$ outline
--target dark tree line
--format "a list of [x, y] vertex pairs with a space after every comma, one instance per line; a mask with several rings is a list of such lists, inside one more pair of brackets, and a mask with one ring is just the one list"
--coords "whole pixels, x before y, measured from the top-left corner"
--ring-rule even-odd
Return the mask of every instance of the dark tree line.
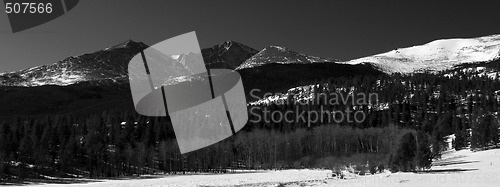
[[326, 125], [308, 129], [297, 129], [292, 132], [282, 132], [277, 130], [257, 129], [242, 131], [235, 136], [209, 147], [182, 156], [179, 151], [168, 119], [144, 117], [131, 112], [118, 117], [113, 113], [104, 112], [100, 115], [94, 115], [81, 121], [75, 118], [61, 116], [49, 117], [42, 119], [19, 120], [13, 124], [3, 123], [0, 127], [1, 164], [0, 171], [3, 177], [15, 175], [21, 178], [39, 178], [43, 175], [71, 177], [75, 175], [85, 177], [114, 177], [161, 173], [214, 172], [226, 172], [232, 169], [272, 169], [316, 167], [323, 168], [336, 168], [350, 164], [355, 164], [365, 167], [387, 165], [388, 161], [387, 155], [399, 155], [397, 147], [401, 147], [399, 140], [406, 134], [416, 134], [413, 130], [399, 128], [393, 125], [382, 128], [369, 128], [363, 129], [337, 125]]

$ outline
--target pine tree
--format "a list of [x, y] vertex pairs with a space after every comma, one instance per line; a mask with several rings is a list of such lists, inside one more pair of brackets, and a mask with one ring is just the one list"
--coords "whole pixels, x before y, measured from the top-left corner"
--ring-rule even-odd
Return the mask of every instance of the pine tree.
[[417, 155], [417, 147], [416, 149], [417, 144], [414, 136], [413, 133], [408, 133], [402, 137], [400, 143], [400, 147], [399, 145], [398, 151], [395, 157], [394, 163], [399, 166], [400, 169], [404, 171], [412, 171], [414, 170], [416, 165], [415, 166], [414, 160]]

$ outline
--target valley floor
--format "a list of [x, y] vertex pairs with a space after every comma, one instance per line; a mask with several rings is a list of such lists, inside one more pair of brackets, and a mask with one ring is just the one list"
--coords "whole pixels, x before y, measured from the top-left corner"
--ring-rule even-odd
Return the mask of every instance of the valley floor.
[[120, 187], [147, 187], [194, 186], [371, 186], [423, 186], [427, 187], [434, 186], [451, 186], [455, 187], [462, 186], [500, 186], [500, 149], [494, 149], [479, 152], [472, 152], [468, 150], [452, 151], [444, 153], [441, 160], [435, 161], [431, 170], [417, 173], [392, 173], [388, 172], [380, 174], [366, 176], [356, 177], [349, 179], [343, 179], [331, 178], [331, 170], [295, 170], [273, 171], [252, 171], [229, 174], [204, 174], [182, 175], [160, 176], [151, 176], [144, 179], [100, 180], [86, 180], [82, 183], [68, 184], [22, 184], [22, 186], [34, 186], [39, 185], [53, 187], [69, 186], [74, 187], [80, 186], [91, 187], [111, 186]]

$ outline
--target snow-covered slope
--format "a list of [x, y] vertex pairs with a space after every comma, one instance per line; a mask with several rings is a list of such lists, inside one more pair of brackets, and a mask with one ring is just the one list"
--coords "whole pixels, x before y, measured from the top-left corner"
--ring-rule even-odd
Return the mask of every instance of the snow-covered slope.
[[387, 73], [403, 73], [426, 72], [424, 71], [433, 72], [447, 70], [461, 64], [467, 63], [486, 62], [498, 59], [500, 58], [500, 35], [491, 35], [489, 36], [466, 39], [446, 39], [438, 40], [422, 45], [405, 48], [401, 48], [384, 53], [344, 62], [344, 63], [351, 64], [370, 63]]
[[[20, 86], [29, 87], [33, 86], [54, 85], [65, 86], [83, 82], [87, 82], [100, 85], [105, 84], [128, 81], [128, 64], [131, 58], [149, 46], [140, 42], [129, 41], [88, 54], [70, 57], [50, 65], [44, 65], [7, 73], [0, 73], [0, 86]], [[233, 69], [239, 66], [243, 62], [258, 52], [258, 51], [242, 44], [232, 41], [228, 41], [210, 48], [203, 49], [202, 54], [207, 66], [211, 68], [224, 68]], [[172, 62], [177, 64], [169, 68], [176, 68], [176, 72], [193, 70], [195, 61], [199, 59], [190, 54], [184, 55], [174, 55], [165, 58], [172, 58]]]
[[[130, 59], [139, 52], [147, 47], [144, 43], [129, 41], [92, 53], [68, 58], [53, 64], [40, 66], [8, 73], [0, 73], [0, 86], [28, 86], [57, 85], [64, 86], [82, 82], [107, 83], [127, 81], [127, 65]], [[434, 72], [452, 69], [463, 64], [483, 62], [488, 62], [500, 59], [500, 35], [492, 35], [488, 36], [468, 39], [449, 39], [437, 40], [423, 45], [397, 49], [389, 52], [340, 63], [345, 64], [369, 64], [386, 73]], [[253, 68], [268, 64], [307, 64], [321, 62], [337, 62], [335, 60], [306, 55], [281, 46], [269, 46], [258, 52], [254, 49], [234, 41], [228, 41], [202, 51], [204, 61], [209, 68], [224, 68], [240, 70]], [[171, 57], [189, 70], [190, 65], [185, 63], [188, 56], [176, 55]], [[496, 72], [488, 72], [492, 75]]]
[[[330, 89], [327, 83], [320, 85], [321, 84], [299, 86], [288, 89], [285, 93], [278, 93], [262, 98], [257, 99], [259, 100], [249, 102], [248, 105], [251, 106], [265, 106], [273, 104], [280, 105], [284, 105], [292, 103], [308, 103], [325, 104], [323, 103], [316, 103], [319, 102], [325, 101], [323, 100], [316, 98], [326, 91], [326, 93], [335, 93], [340, 95], [340, 97], [351, 97], [348, 95], [356, 95], [356, 87], [336, 87], [334, 91]], [[371, 103], [367, 106], [371, 109], [372, 107], [376, 110], [384, 110], [388, 109], [388, 103]]]
[[248, 59], [237, 68], [235, 69], [239, 70], [240, 69], [251, 68], [271, 63], [286, 64], [298, 63], [303, 64], [319, 62], [331, 62], [335, 60], [330, 59], [326, 59], [318, 57], [306, 55], [301, 53], [296, 52], [284, 47], [278, 46], [270, 46], [265, 48], [255, 55]]
[[128, 76], [127, 71], [127, 65], [131, 58], [136, 54], [148, 46], [143, 43], [129, 40], [122, 43], [93, 53], [70, 57], [50, 65], [44, 65], [8, 73], [4, 73], [0, 74], [0, 86], [31, 86], [54, 85], [64, 86], [87, 81], [100, 82], [102, 83], [122, 81], [127, 80]]
[[[320, 169], [314, 170], [309, 169], [295, 170], [281, 170], [276, 171], [268, 170], [248, 170], [227, 174], [215, 174], [163, 175], [144, 176], [146, 179], [139, 178], [135, 179], [119, 180], [101, 179], [97, 180], [93, 179], [73, 179], [74, 184], [42, 184], [48, 187], [78, 186], [87, 187], [103, 187], [112, 186], [117, 187], [140, 186], [161, 187], [194, 186], [312, 186], [319, 187], [342, 186], [397, 186], [412, 187], [416, 186], [437, 187], [468, 187], [473, 186], [496, 187], [500, 181], [500, 150], [495, 149], [485, 151], [473, 152], [469, 150], [451, 151], [444, 153], [441, 160], [435, 160], [430, 170], [418, 172], [402, 172], [392, 173], [386, 170], [385, 172], [372, 175], [357, 175], [350, 172], [347, 178], [341, 179], [332, 175], [332, 170], [324, 170]], [[23, 184], [7, 184], [13, 186], [39, 186], [39, 183], [33, 183], [27, 182]]]

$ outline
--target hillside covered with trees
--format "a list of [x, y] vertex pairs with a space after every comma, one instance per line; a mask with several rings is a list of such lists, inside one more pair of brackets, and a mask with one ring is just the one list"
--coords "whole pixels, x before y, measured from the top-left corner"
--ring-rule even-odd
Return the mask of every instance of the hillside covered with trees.
[[[500, 83], [498, 79], [460, 71], [450, 73], [377, 76], [372, 75], [320, 80], [300, 83], [314, 87], [317, 93], [350, 92], [378, 93], [378, 105], [365, 105], [361, 106], [318, 104], [297, 107], [302, 111], [310, 111], [325, 108], [355, 108], [366, 113], [366, 120], [360, 123], [320, 123], [296, 122], [284, 123], [249, 122], [245, 128], [234, 136], [204, 149], [181, 155], [178, 148], [169, 117], [148, 117], [138, 115], [133, 109], [123, 110], [104, 109], [92, 114], [50, 114], [39, 116], [29, 116], [0, 122], [0, 179], [35, 179], [47, 176], [68, 177], [86, 177], [95, 178], [132, 176], [144, 174], [200, 172], [229, 172], [234, 169], [323, 168], [337, 170], [351, 166], [361, 172], [376, 172], [385, 169], [408, 171], [422, 170], [430, 167], [432, 158], [438, 158], [445, 146], [444, 137], [451, 134], [456, 136], [453, 146], [457, 149], [467, 148], [480, 149], [499, 144], [499, 127], [498, 112]], [[294, 101], [279, 105], [274, 103], [258, 105], [258, 110], [285, 111], [296, 106]]]

